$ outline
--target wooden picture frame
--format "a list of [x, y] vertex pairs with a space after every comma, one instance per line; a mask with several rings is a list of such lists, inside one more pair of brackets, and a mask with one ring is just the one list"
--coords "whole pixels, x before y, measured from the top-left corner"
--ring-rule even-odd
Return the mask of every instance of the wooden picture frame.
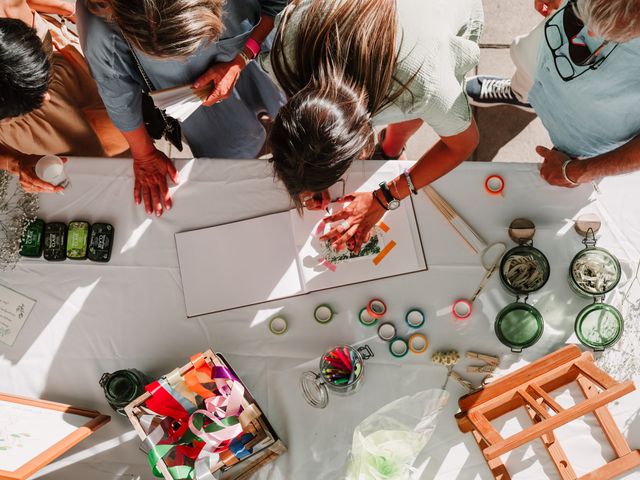
[[[3, 402], [15, 404], [20, 411], [27, 412], [35, 412], [38, 408], [44, 415], [53, 412], [60, 412], [78, 417], [86, 417], [87, 421], [78, 427], [72, 426], [67, 427], [70, 432], [62, 433], [59, 439], [47, 440], [53, 443], [42, 451], [31, 453], [32, 457], [17, 468], [6, 469], [7, 465], [0, 464], [0, 480], [25, 480], [39, 470], [59, 457], [110, 421], [110, 416], [104, 415], [97, 411], [79, 408], [64, 404], [42, 400], [6, 394], [0, 394], [0, 406]], [[0, 430], [0, 440], [4, 433]], [[29, 435], [23, 435], [27, 438], [33, 438]], [[18, 434], [10, 434], [12, 438]], [[10, 447], [0, 448], [6, 450]]]

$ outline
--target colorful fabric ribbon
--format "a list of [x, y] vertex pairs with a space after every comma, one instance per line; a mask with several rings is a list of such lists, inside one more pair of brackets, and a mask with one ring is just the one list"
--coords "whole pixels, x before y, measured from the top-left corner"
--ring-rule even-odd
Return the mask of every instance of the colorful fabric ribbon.
[[[149, 433], [144, 443], [149, 450], [148, 460], [154, 475], [163, 478], [159, 465], [163, 462], [174, 480], [213, 480], [219, 477], [211, 473], [222, 461], [221, 454], [234, 463], [251, 454], [251, 450], [244, 447], [255, 437], [244, 430], [260, 413], [256, 408], [243, 409], [242, 404], [246, 390], [239, 380], [225, 367], [210, 365], [201, 353], [190, 359], [194, 367], [181, 376], [178, 369], [144, 388], [152, 395], [146, 402], [146, 408], [151, 413], [140, 418], [140, 423]], [[154, 429], [151, 425], [158, 420], [159, 424]]]

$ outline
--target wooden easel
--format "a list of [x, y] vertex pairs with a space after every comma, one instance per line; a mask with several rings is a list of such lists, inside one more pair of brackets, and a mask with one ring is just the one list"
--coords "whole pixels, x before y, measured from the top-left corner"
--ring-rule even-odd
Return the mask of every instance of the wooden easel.
[[[640, 466], [640, 450], [631, 450], [608, 410], [607, 404], [633, 391], [635, 387], [631, 381], [620, 383], [596, 367], [591, 352], [581, 353], [577, 346], [568, 346], [490, 384], [482, 390], [464, 396], [459, 399], [460, 412], [455, 417], [462, 433], [472, 432], [496, 480], [511, 480], [500, 456], [536, 439], [540, 439], [548, 452], [562, 480], [574, 480], [578, 478], [562, 448], [556, 440], [553, 430], [587, 414], [593, 413], [611, 445], [617, 458], [588, 474], [581, 476], [579, 480], [607, 480]], [[492, 425], [490, 421], [521, 407], [525, 407], [534, 425], [504, 439]], [[586, 400], [566, 409], [560, 406], [548, 393], [575, 381], [585, 395]]]

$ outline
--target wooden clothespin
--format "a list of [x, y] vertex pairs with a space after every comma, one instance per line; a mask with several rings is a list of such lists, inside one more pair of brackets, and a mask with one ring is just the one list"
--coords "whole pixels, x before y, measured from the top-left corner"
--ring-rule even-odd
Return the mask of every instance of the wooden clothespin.
[[476, 360], [480, 360], [484, 362], [488, 365], [497, 367], [500, 362], [500, 357], [469, 351], [466, 354], [466, 358]]
[[497, 366], [493, 365], [483, 365], [481, 366], [468, 366], [466, 371], [469, 373], [482, 373], [491, 374], [496, 370]]
[[452, 378], [469, 391], [471, 391], [475, 390], [471, 382], [463, 378], [461, 375], [456, 372], [452, 370], [450, 373], [451, 378]]

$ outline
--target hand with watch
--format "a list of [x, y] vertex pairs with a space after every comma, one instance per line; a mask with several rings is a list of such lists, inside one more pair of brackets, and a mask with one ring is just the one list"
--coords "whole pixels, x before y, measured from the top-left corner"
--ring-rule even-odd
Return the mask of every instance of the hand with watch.
[[[330, 241], [333, 249], [337, 251], [343, 250], [349, 246], [353, 245], [352, 251], [357, 254], [362, 246], [369, 240], [371, 231], [388, 211], [399, 209], [401, 200], [397, 186], [398, 179], [394, 179], [391, 183], [391, 187], [385, 182], [380, 183], [379, 188], [371, 192], [357, 192], [345, 196], [337, 201], [349, 204], [341, 211], [333, 215], [328, 216], [325, 220], [326, 223], [340, 223], [325, 235], [321, 237], [322, 241]], [[409, 192], [417, 195], [417, 191], [413, 185], [409, 172], [405, 172], [400, 178], [404, 178]]]

